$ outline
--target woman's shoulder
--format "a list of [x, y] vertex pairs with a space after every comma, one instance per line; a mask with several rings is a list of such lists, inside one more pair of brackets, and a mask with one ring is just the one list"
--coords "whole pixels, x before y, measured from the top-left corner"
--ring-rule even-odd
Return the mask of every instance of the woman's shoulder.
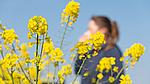
[[118, 57], [122, 56], [122, 52], [118, 45], [116, 45], [112, 48], [107, 50], [105, 50], [105, 55], [108, 56], [120, 56]]

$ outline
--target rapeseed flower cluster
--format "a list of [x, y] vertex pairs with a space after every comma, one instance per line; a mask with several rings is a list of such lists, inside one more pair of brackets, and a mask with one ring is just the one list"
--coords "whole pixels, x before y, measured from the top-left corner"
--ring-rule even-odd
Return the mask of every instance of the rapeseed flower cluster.
[[[12, 75], [14, 84], [19, 84], [17, 83], [26, 84], [30, 84], [30, 82], [27, 82], [29, 81], [25, 78], [24, 74], [22, 74], [18, 72], [14, 71]], [[4, 79], [1, 79], [0, 77], [0, 84], [12, 84], [11, 78], [9, 74], [11, 74], [6, 72], [8, 71], [4, 72], [6, 73], [2, 72], [3, 74], [4, 76], [5, 74]]]
[[58, 72], [58, 76], [60, 84], [63, 84], [66, 76], [70, 75], [71, 73], [72, 75], [72, 68], [70, 64], [66, 65], [61, 67], [63, 68], [59, 71]]
[[101, 72], [106, 71], [107, 72], [111, 70], [113, 65], [115, 65], [115, 60], [117, 60], [113, 57], [104, 57], [99, 61], [99, 65], [98, 63], [96, 70], [97, 68], [97, 71]]
[[28, 48], [26, 44], [22, 44], [20, 49], [21, 57], [22, 57], [27, 61], [25, 62], [29, 62], [30, 61], [29, 52], [27, 50]]
[[[98, 80], [99, 80], [103, 79], [104, 75], [103, 77], [103, 73], [107, 73], [113, 70], [114, 69], [116, 71], [119, 69], [116, 67], [113, 68], [113, 67], [116, 63], [115, 60], [117, 60], [113, 57], [104, 57], [99, 61], [99, 65], [98, 63], [96, 70], [99, 72], [100, 72], [97, 76]], [[111, 75], [108, 79], [109, 84], [110, 83], [113, 83], [115, 80], [116, 79], [112, 76]]]
[[[138, 43], [136, 43], [134, 44], [124, 52], [124, 54], [120, 59], [120, 61], [124, 61], [125, 59], [126, 64], [120, 69], [116, 66], [115, 65], [115, 58], [111, 57], [104, 57], [100, 60], [98, 66], [97, 64], [97, 69], [95, 70], [98, 70], [100, 72], [97, 76], [97, 77], [100, 81], [103, 77], [103, 72], [109, 72], [110, 70], [111, 74], [112, 75], [114, 74], [112, 73], [117, 73], [117, 76], [116, 77], [110, 76], [108, 79], [109, 82], [112, 83], [116, 80], [117, 80], [120, 75], [120, 84], [132, 84], [132, 80], [131, 80], [129, 75], [128, 74], [126, 75], [121, 74], [124, 69], [128, 68], [129, 65], [128, 64], [130, 61], [131, 66], [135, 65], [135, 64], [144, 53], [145, 50], [143, 45]], [[125, 58], [126, 57], [128, 58]]]
[[93, 48], [88, 44], [87, 40], [86, 42], [78, 42], [76, 46], [74, 47], [78, 49], [78, 54], [83, 55], [87, 53], [89, 53], [87, 52]]
[[18, 37], [13, 29], [7, 29], [3, 31], [2, 34], [2, 39], [4, 39], [4, 43], [7, 44], [12, 44], [16, 39], [17, 41]]
[[55, 49], [51, 51], [51, 55], [50, 60], [52, 62], [62, 62], [62, 63], [66, 61], [64, 60], [63, 55], [64, 55], [63, 52], [59, 49], [61, 48], [55, 48]]
[[97, 34], [92, 34], [89, 41], [90, 41], [90, 45], [91, 43], [94, 49], [95, 50], [99, 50], [103, 47], [101, 46], [106, 43], [105, 39], [105, 35], [100, 32], [95, 33]]
[[43, 48], [43, 53], [45, 53], [49, 55], [50, 55], [53, 50], [54, 50], [54, 46], [52, 40], [50, 38], [48, 41], [47, 39], [45, 43], [44, 41]]
[[139, 43], [136, 43], [134, 44], [124, 52], [124, 57], [129, 56], [130, 58], [130, 62], [131, 66], [134, 66], [136, 63], [144, 53], [145, 51], [145, 49], [143, 45]]
[[46, 19], [44, 17], [40, 16], [35, 16], [31, 18], [30, 19], [28, 23], [28, 28], [29, 30], [28, 37], [31, 38], [31, 35], [34, 34], [42, 35], [46, 33], [48, 29], [48, 25]]
[[[25, 78], [24, 74], [20, 74], [19, 72], [14, 71], [13, 74], [14, 83], [16, 84], [20, 82], [20, 83], [25, 84], [30, 84], [26, 78]], [[11, 84], [11, 82], [9, 83]], [[20, 81], [21, 80], [23, 81]]]
[[69, 1], [69, 2], [66, 6], [66, 7], [63, 11], [61, 15], [61, 19], [62, 17], [61, 22], [62, 23], [69, 23], [70, 27], [73, 23], [75, 23], [78, 17], [79, 13], [80, 4], [79, 3], [74, 1], [75, 0], [73, 0]]
[[0, 62], [1, 66], [4, 68], [8, 68], [8, 69], [16, 66], [18, 58], [19, 57], [15, 54], [7, 53], [5, 57], [3, 58], [5, 59], [1, 59]]
[[36, 69], [34, 66], [32, 66], [28, 68], [28, 73], [29, 73], [32, 80], [34, 80], [36, 77], [36, 71], [35, 73]]
[[129, 75], [127, 74], [125, 75], [121, 75], [120, 80], [120, 84], [132, 84], [132, 80], [131, 80]]
[[94, 53], [93, 51], [92, 56], [96, 56], [98, 53], [98, 51], [102, 48], [102, 44], [103, 46], [106, 42], [105, 41], [104, 34], [103, 34], [99, 32], [95, 33], [97, 34], [93, 34], [89, 37], [91, 38], [89, 39], [84, 42], [78, 42], [71, 50], [71, 51], [76, 50], [77, 50], [77, 52], [80, 56], [78, 57], [82, 58], [87, 57], [87, 58], [91, 58], [91, 54], [90, 56], [91, 52], [90, 54], [89, 51], [94, 50]]

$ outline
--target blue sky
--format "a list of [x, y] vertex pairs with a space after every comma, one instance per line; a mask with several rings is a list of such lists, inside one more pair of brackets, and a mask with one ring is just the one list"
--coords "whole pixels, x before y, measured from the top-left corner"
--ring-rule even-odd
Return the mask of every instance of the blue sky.
[[[77, 22], [73, 25], [73, 29], [69, 29], [66, 36], [65, 42], [64, 49], [67, 53], [67, 49], [72, 47], [76, 42], [81, 35], [85, 32], [87, 28], [87, 24], [89, 20], [92, 15], [104, 15], [108, 16], [113, 20], [117, 21], [119, 25], [120, 31], [121, 34], [119, 43], [118, 43], [122, 50], [123, 51], [131, 45], [136, 42], [139, 42], [146, 46], [146, 50], [145, 55], [141, 58], [133, 70], [129, 70], [127, 73], [131, 75], [133, 82], [133, 84], [148, 84], [150, 79], [149, 77], [150, 75], [150, 60], [150, 55], [149, 57], [150, 51], [150, 44], [149, 46], [150, 41], [149, 34], [150, 36], [149, 30], [150, 32], [150, 1], [148, 0], [75, 0], [80, 2], [81, 6], [80, 14]], [[61, 28], [60, 23], [60, 13], [67, 3], [68, 0], [0, 0], [0, 22], [5, 25], [9, 28], [14, 28], [17, 33], [20, 37], [18, 38], [23, 42], [28, 42], [26, 37], [27, 31], [27, 27], [28, 19], [33, 16], [36, 15], [41, 15], [47, 19], [49, 26], [49, 33], [52, 38], [54, 41], [56, 46], [59, 46], [58, 43], [63, 29]], [[66, 55], [66, 59], [70, 58]]]

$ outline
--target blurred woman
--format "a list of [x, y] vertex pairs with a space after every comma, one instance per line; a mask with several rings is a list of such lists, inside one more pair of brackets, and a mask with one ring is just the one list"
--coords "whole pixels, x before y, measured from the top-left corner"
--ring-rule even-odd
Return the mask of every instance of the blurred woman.
[[[104, 57], [115, 57], [116, 59], [116, 65], [119, 69], [117, 70], [119, 70], [123, 67], [123, 63], [119, 60], [122, 55], [122, 53], [120, 49], [119, 48], [116, 43], [117, 43], [119, 37], [119, 33], [117, 23], [115, 21], [111, 21], [108, 17], [102, 16], [93, 16], [89, 22], [88, 27], [88, 29], [86, 33], [81, 37], [79, 41], [82, 42], [87, 41], [85, 40], [89, 39], [91, 34], [95, 34], [96, 32], [100, 32], [104, 34], [105, 34], [105, 36], [106, 44], [102, 46], [102, 48], [98, 53], [98, 55], [86, 60], [80, 73], [81, 77], [81, 84], [95, 84], [95, 78], [97, 81], [97, 74], [100, 72], [96, 71], [96, 68], [100, 60]], [[111, 72], [110, 72], [102, 74], [104, 75], [104, 76], [102, 80], [100, 80], [100, 84], [109, 84], [109, 82], [101, 82], [103, 81], [107, 81], [109, 77], [111, 74]], [[82, 60], [81, 60], [77, 57], [75, 64], [75, 73], [77, 74], [78, 71], [82, 63]], [[119, 84], [119, 80], [118, 79], [112, 84]], [[83, 74], [85, 73], [88, 72], [88, 76], [84, 76]], [[116, 77], [117, 74], [113, 74], [113, 77]], [[121, 74], [123, 74], [122, 72]]]

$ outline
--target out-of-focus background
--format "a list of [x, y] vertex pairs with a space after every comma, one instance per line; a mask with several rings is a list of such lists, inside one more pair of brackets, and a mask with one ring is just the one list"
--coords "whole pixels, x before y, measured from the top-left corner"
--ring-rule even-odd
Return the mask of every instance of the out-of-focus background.
[[[150, 44], [149, 46], [150, 40], [150, 0], [75, 0], [79, 2], [80, 2], [81, 8], [78, 20], [73, 26], [67, 33], [64, 46], [63, 47], [65, 52], [69, 52], [69, 48], [71, 48], [77, 41], [80, 36], [86, 31], [88, 22], [91, 16], [96, 15], [104, 15], [108, 16], [113, 20], [117, 21], [119, 25], [120, 31], [121, 36], [120, 37], [119, 45], [122, 50], [123, 51], [131, 45], [136, 42], [140, 42], [141, 43], [146, 47], [146, 51], [144, 56], [140, 59], [133, 70], [129, 69], [128, 73], [130, 74], [133, 81], [133, 84], [148, 84], [150, 79], [150, 55]], [[63, 32], [63, 28], [60, 28], [60, 21], [61, 17], [60, 16], [62, 11], [66, 4], [67, 4], [68, 0], [0, 0], [0, 22], [9, 28], [14, 28], [20, 39], [22, 43], [23, 42], [28, 42], [27, 39], [27, 26], [29, 18], [35, 15], [40, 15], [46, 18], [48, 22], [49, 26], [49, 33], [55, 43], [56, 47], [60, 45], [58, 44], [60, 40], [61, 34]], [[69, 56], [70, 55], [66, 55], [65, 58], [66, 58], [68, 63], [70, 63]], [[67, 83], [70, 84], [69, 81], [72, 79], [68, 78]]]

